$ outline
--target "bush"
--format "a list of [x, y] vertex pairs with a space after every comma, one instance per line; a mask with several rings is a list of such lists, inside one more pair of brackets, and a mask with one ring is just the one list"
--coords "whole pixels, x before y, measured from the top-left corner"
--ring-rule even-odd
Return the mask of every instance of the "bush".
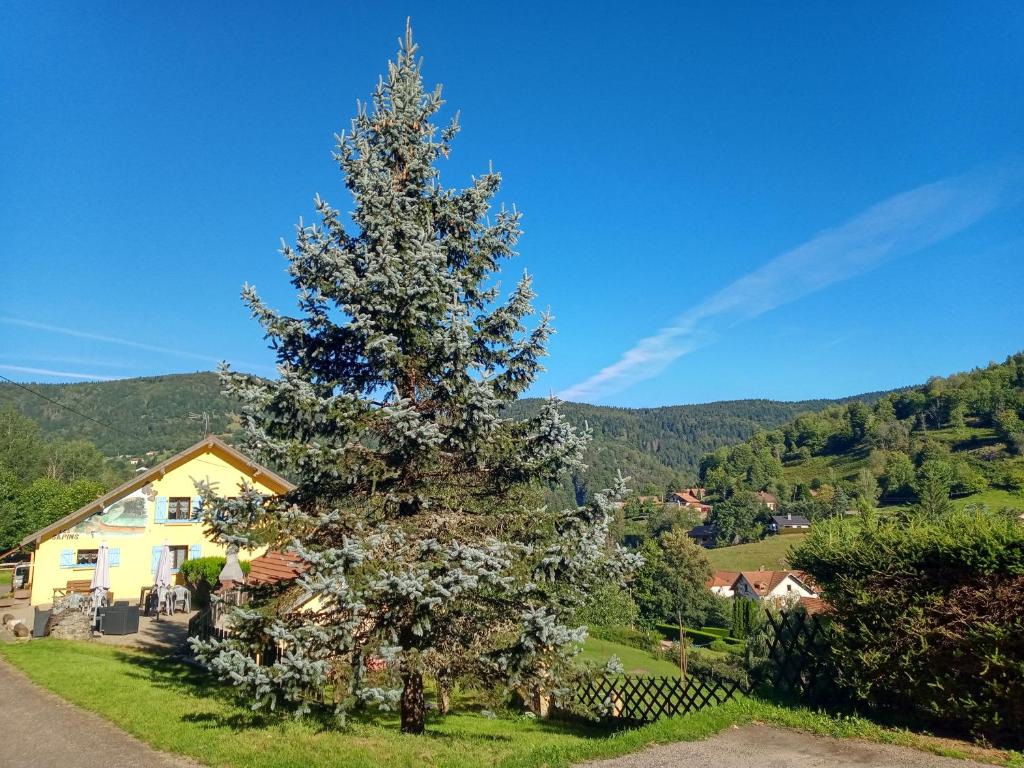
[[832, 520], [816, 525], [792, 558], [793, 566], [811, 574], [832, 606], [832, 643], [837, 680], [863, 708], [907, 724], [953, 730], [1012, 747], [1024, 746], [1024, 609], [1024, 527], [1011, 516], [976, 508], [928, 519], [916, 517], [904, 522], [862, 518]]
[[[205, 607], [209, 599], [209, 593], [220, 586], [219, 575], [226, 562], [226, 557], [209, 556], [188, 560], [182, 563], [179, 572], [182, 578], [194, 594], [197, 607]], [[248, 574], [250, 570], [250, 563], [246, 561], [239, 561], [243, 574]]]
[[742, 688], [746, 689], [750, 681], [741, 659], [732, 655], [721, 659], [710, 659], [699, 653], [694, 653], [689, 656], [687, 664], [689, 672], [701, 678], [711, 677], [726, 681], [739, 683]]
[[[684, 627], [688, 641], [688, 645], [701, 646], [707, 645], [717, 640], [721, 640], [721, 636], [714, 631], [707, 631], [700, 629]], [[679, 638], [679, 629], [677, 625], [664, 623], [658, 623], [656, 627], [657, 632], [661, 634], [664, 638], [673, 642], [678, 642]]]
[[709, 645], [710, 650], [738, 655], [742, 655], [743, 653], [744, 647], [742, 643], [733, 643], [722, 639], [718, 639], [711, 642]]
[[590, 627], [630, 627], [636, 624], [639, 618], [637, 606], [629, 592], [617, 584], [606, 583], [597, 587], [589, 596], [587, 603], [577, 611], [576, 620], [579, 624], [584, 624]]

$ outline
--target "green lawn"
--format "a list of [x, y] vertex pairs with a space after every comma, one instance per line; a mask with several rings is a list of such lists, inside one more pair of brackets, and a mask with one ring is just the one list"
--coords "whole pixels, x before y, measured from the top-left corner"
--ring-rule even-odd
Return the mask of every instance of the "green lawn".
[[1004, 490], [994, 489], [990, 489], [965, 497], [953, 499], [953, 506], [959, 509], [971, 504], [985, 504], [994, 509], [999, 509], [1004, 507], [1015, 508], [1024, 510], [1024, 496]]
[[13, 581], [13, 569], [0, 569], [0, 585], [11, 585]]
[[679, 671], [677, 664], [658, 658], [643, 650], [589, 636], [579, 657], [583, 660], [596, 662], [600, 664], [606, 663], [612, 655], [618, 656], [624, 667], [627, 674], [640, 675], [663, 675], [670, 676], [677, 675]]
[[807, 534], [787, 534], [767, 537], [761, 541], [745, 544], [711, 549], [706, 551], [707, 557], [714, 569], [731, 571], [756, 570], [762, 566], [767, 570], [776, 570], [788, 568], [786, 557], [790, 548], [803, 540]]
[[96, 712], [158, 749], [183, 754], [207, 765], [237, 768], [291, 768], [431, 766], [470, 768], [495, 765], [510, 768], [556, 768], [588, 759], [630, 753], [652, 743], [701, 739], [732, 725], [756, 720], [841, 737], [858, 737], [951, 753], [948, 745], [929, 742], [908, 732], [888, 730], [857, 718], [835, 719], [800, 709], [790, 709], [751, 699], [742, 699], [686, 717], [665, 720], [640, 728], [614, 732], [592, 725], [535, 719], [509, 714], [490, 719], [469, 708], [440, 719], [430, 718], [425, 736], [405, 736], [398, 733], [396, 715], [368, 716], [351, 723], [345, 731], [328, 722], [259, 715], [232, 702], [226, 690], [195, 669], [170, 660], [98, 644], [47, 640], [15, 645], [0, 645], [0, 655], [45, 687], [77, 705]]

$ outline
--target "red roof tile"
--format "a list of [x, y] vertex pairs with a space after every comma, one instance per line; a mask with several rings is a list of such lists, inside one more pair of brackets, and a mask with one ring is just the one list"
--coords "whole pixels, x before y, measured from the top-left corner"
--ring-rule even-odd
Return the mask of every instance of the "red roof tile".
[[284, 553], [274, 550], [270, 550], [265, 554], [252, 560], [250, 564], [250, 572], [246, 581], [253, 584], [262, 584], [266, 585], [293, 580], [301, 574], [306, 568], [306, 564], [294, 553]]

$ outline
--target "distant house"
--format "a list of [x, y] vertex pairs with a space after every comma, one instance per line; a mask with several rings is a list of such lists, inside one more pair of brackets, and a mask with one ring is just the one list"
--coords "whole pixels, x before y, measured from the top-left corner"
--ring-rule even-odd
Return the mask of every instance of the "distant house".
[[730, 571], [715, 571], [707, 583], [708, 588], [714, 593], [723, 597], [732, 597], [734, 593], [733, 586], [740, 572]]
[[758, 500], [770, 510], [775, 512], [778, 508], [779, 503], [777, 497], [773, 494], [763, 490], [756, 493]]
[[811, 523], [809, 519], [800, 515], [793, 515], [789, 513], [785, 515], [778, 515], [772, 516], [768, 524], [768, 528], [769, 532], [777, 534], [783, 534], [803, 532], [811, 528]]
[[712, 506], [708, 504], [704, 503], [705, 489], [701, 488], [690, 488], [670, 493], [666, 503], [672, 504], [696, 510], [700, 515], [702, 520], [712, 511]]
[[819, 596], [812, 582], [804, 573], [797, 571], [744, 571], [739, 573], [733, 585], [733, 596], [766, 601], [780, 607], [785, 605], [794, 606], [802, 598], [815, 598]]
[[712, 525], [698, 525], [688, 531], [687, 535], [698, 543], [701, 547], [710, 548], [715, 546], [719, 532], [717, 526]]

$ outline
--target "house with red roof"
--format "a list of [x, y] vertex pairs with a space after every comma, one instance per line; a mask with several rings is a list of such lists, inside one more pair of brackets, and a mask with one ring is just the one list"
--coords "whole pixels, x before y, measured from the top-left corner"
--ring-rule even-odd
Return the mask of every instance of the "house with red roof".
[[712, 506], [703, 501], [706, 491], [702, 488], [689, 488], [671, 493], [668, 497], [666, 503], [677, 505], [696, 510], [699, 513], [702, 520], [711, 512]]
[[733, 596], [766, 601], [779, 607], [796, 605], [801, 598], [818, 598], [819, 595], [815, 586], [808, 576], [801, 571], [787, 570], [773, 571], [760, 570], [756, 571], [741, 571], [733, 583]]

